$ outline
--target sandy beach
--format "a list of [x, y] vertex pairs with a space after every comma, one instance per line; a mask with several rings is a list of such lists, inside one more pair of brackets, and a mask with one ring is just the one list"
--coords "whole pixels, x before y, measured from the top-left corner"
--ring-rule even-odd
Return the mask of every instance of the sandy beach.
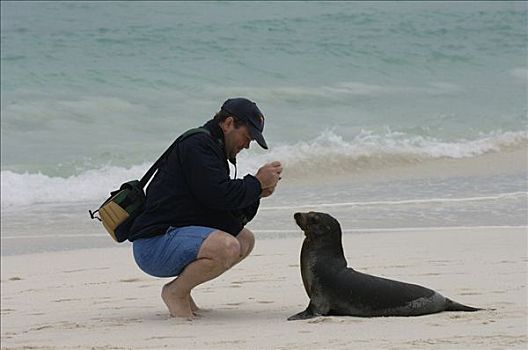
[[[528, 111], [527, 1], [0, 1], [1, 32], [0, 243], [1, 274], [0, 349], [63, 349], [285, 349], [393, 349], [528, 350]], [[283, 165], [282, 179], [271, 197], [262, 198], [256, 217], [247, 226], [256, 236], [255, 249], [246, 260], [218, 278], [194, 289], [193, 298], [202, 309], [197, 320], [171, 318], [160, 296], [162, 286], [171, 280], [147, 276], [134, 263], [130, 242], [116, 244], [89, 212], [97, 209], [121, 184], [141, 177], [179, 135], [214, 118], [227, 100], [238, 96], [254, 101], [264, 116], [267, 151], [252, 142], [237, 154], [236, 165], [226, 161], [234, 189], [247, 174], [256, 175], [264, 164], [279, 160]], [[290, 322], [287, 318], [306, 309], [309, 300], [302, 283], [299, 258], [304, 237], [292, 215], [311, 210], [331, 213], [341, 224], [348, 266], [365, 273], [428, 287], [459, 303], [481, 308], [479, 312], [446, 312], [418, 317], [322, 317]], [[184, 177], [200, 204], [216, 211], [196, 193], [195, 176]], [[219, 146], [232, 158], [230, 137], [218, 136]], [[219, 170], [203, 162], [203, 179]], [[226, 197], [249, 199], [248, 192], [236, 191]], [[245, 207], [235, 200], [224, 209]], [[168, 216], [159, 222], [175, 224]]]
[[161, 287], [168, 280], [149, 277], [137, 269], [128, 247], [77, 250], [2, 257], [1, 330], [2, 349], [334, 349], [525, 349], [527, 345], [527, 231], [521, 228], [430, 229], [407, 232], [374, 232], [343, 235], [343, 243], [349, 266], [363, 272], [427, 286], [457, 301], [487, 309], [474, 313], [450, 312], [411, 318], [320, 317], [304, 321], [286, 321], [287, 317], [304, 309], [308, 301], [302, 285], [299, 267], [299, 254], [302, 241], [301, 236], [283, 239], [257, 239], [255, 250], [249, 258], [221, 277], [197, 288], [192, 296], [203, 310], [200, 318], [192, 321], [170, 318], [159, 296]]

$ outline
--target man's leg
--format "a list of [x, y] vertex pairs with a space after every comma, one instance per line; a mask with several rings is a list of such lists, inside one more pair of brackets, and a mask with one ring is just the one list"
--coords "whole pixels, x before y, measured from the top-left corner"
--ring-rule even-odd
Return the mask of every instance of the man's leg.
[[254, 248], [255, 240], [253, 233], [249, 230], [245, 228], [236, 236], [236, 238], [240, 244], [241, 249], [240, 250], [240, 256], [236, 263], [238, 263], [249, 255], [253, 249]]
[[193, 288], [198, 285], [217, 277], [241, 260], [241, 245], [240, 241], [231, 235], [222, 231], [214, 231], [205, 240], [201, 246], [196, 260], [189, 264], [178, 277], [163, 287], [161, 295], [170, 312], [171, 316], [188, 317], [193, 317], [190, 293]]
[[[244, 228], [236, 237], [240, 244], [241, 249], [240, 250], [240, 256], [235, 263], [235, 265], [245, 258], [250, 254], [253, 249], [255, 243], [255, 239], [253, 233], [249, 230]], [[190, 297], [191, 310], [194, 313], [198, 312], [200, 309], [195, 303], [191, 294]]]

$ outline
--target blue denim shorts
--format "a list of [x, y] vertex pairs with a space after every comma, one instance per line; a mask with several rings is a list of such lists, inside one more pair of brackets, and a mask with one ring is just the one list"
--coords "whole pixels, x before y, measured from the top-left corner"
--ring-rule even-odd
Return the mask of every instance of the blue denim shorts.
[[200, 248], [204, 240], [217, 229], [208, 227], [198, 226], [187, 226], [178, 228], [170, 227], [165, 234], [147, 238], [138, 239], [133, 242], [133, 252], [135, 260], [141, 270], [150, 275], [157, 277], [174, 277], [179, 275], [187, 265], [196, 259]]

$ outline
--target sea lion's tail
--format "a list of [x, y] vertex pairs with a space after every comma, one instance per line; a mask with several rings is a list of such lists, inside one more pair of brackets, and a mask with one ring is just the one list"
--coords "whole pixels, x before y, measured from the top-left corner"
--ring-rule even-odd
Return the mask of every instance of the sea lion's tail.
[[482, 310], [481, 308], [477, 308], [468, 306], [458, 303], [446, 298], [446, 311], [457, 311], [472, 312]]

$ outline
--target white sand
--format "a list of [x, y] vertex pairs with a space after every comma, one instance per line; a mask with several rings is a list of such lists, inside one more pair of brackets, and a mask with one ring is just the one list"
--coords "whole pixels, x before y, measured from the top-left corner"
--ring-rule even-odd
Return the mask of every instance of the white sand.
[[474, 229], [470, 230], [434, 230], [405, 233], [391, 232], [344, 235], [344, 246], [349, 265], [359, 271], [428, 286], [461, 303], [490, 309], [474, 313], [449, 312], [412, 318], [393, 318], [321, 317], [303, 321], [286, 321], [287, 317], [304, 309], [308, 301], [300, 278], [299, 261], [301, 237], [277, 240], [257, 240], [255, 251], [247, 260], [219, 278], [197, 288], [193, 295], [198, 305], [207, 310], [200, 319], [192, 321], [170, 318], [159, 296], [161, 287], [168, 280], [149, 277], [137, 269], [128, 248], [97, 249], [2, 257], [1, 332], [2, 349], [334, 349], [527, 349], [527, 233], [525, 229]]

